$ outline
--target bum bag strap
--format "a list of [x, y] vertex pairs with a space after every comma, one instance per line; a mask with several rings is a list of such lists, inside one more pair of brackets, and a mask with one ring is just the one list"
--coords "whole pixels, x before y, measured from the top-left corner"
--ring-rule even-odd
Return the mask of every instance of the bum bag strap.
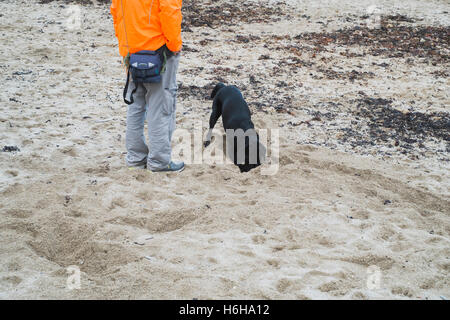
[[164, 73], [166, 70], [167, 59], [166, 50], [163, 50], [163, 57], [162, 68], [161, 73]]
[[135, 87], [131, 93], [129, 102], [126, 98], [128, 91], [130, 80], [130, 71], [128, 68], [127, 79], [126, 84], [123, 92], [123, 96], [124, 102], [128, 105], [133, 104], [134, 102], [133, 95], [136, 91], [137, 89], [137, 85], [135, 85]]

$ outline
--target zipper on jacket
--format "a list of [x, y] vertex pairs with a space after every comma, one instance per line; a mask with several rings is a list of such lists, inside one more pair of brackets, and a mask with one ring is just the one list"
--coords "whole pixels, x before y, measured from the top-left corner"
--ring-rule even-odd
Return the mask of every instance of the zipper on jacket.
[[149, 24], [151, 24], [151, 17], [152, 9], [154, 1], [155, 0], [152, 0], [151, 7], [150, 5], [149, 19]]

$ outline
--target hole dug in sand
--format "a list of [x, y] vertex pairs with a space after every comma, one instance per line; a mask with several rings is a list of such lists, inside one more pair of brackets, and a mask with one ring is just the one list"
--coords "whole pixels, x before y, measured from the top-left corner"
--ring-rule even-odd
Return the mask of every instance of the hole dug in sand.
[[34, 240], [27, 242], [38, 256], [42, 257], [59, 265], [64, 268], [71, 265], [78, 265], [82, 271], [91, 274], [99, 274], [108, 272], [109, 270], [136, 260], [134, 254], [125, 250], [121, 245], [106, 243], [101, 243], [92, 239], [95, 235], [95, 227], [89, 225], [76, 223], [73, 219], [57, 217], [52, 219], [50, 217], [46, 222], [41, 224], [43, 227], [39, 229]]

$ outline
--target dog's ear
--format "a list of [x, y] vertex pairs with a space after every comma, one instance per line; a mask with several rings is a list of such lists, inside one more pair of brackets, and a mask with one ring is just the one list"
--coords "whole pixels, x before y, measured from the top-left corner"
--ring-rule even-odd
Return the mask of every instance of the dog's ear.
[[224, 87], [225, 87], [225, 83], [224, 85], [221, 81], [220, 83], [218, 83], [212, 91], [211, 95], [211, 99], [215, 99], [214, 98], [218, 92], [218, 91]]

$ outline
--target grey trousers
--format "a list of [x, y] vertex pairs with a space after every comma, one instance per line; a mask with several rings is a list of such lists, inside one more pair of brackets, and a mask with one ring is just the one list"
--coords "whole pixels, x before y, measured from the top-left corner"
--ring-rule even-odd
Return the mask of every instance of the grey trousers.
[[[147, 168], [153, 170], [167, 167], [171, 160], [171, 140], [175, 125], [176, 103], [177, 86], [176, 77], [180, 56], [180, 54], [173, 56], [167, 60], [165, 72], [162, 75], [161, 83], [139, 84], [136, 91], [133, 95], [134, 103], [128, 106], [126, 132], [126, 145], [127, 151], [126, 162], [128, 166], [141, 166], [147, 163]], [[146, 118], [148, 122], [148, 134], [149, 138], [147, 146], [145, 141], [144, 130], [144, 123]], [[136, 86], [131, 80], [127, 95], [129, 96]]]

